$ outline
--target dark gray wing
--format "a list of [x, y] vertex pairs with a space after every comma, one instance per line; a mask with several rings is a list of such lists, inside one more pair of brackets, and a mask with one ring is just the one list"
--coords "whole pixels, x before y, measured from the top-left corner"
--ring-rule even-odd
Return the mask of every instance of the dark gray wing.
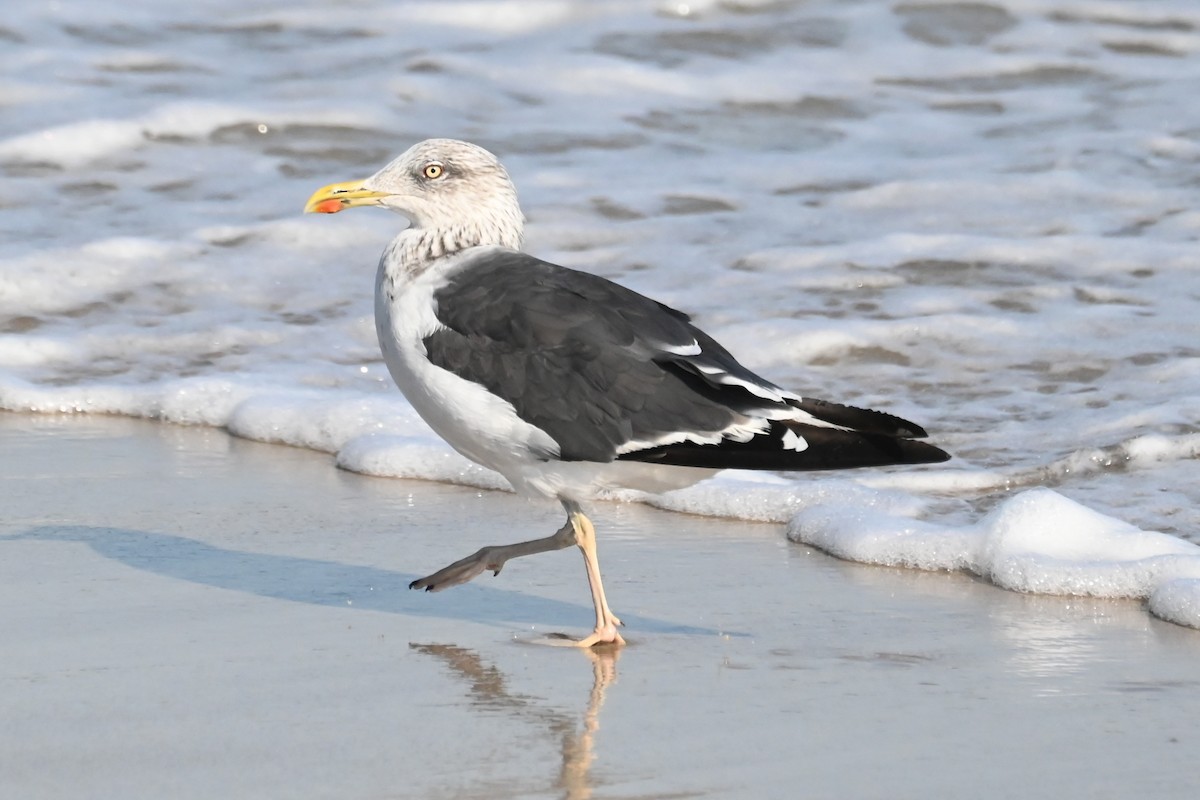
[[601, 277], [553, 265], [521, 253], [501, 250], [482, 255], [451, 277], [447, 285], [436, 291], [437, 317], [446, 327], [423, 340], [431, 362], [481, 386], [511, 403], [520, 417], [545, 431], [558, 442], [563, 460], [612, 461], [620, 447], [630, 441], [652, 441], [662, 434], [678, 431], [714, 433], [729, 426], [737, 416], [765, 403], [738, 386], [720, 399], [697, 389], [708, 384], [694, 373], [670, 367], [684, 353], [704, 353], [708, 358], [725, 361], [748, 381], [768, 384], [742, 367], [722, 348], [689, 323], [687, 316]]
[[[630, 442], [653, 442], [665, 434], [684, 431], [713, 435], [743, 417], [790, 405], [838, 425], [857, 421], [864, 430], [887, 437], [924, 435], [920, 428], [890, 415], [794, 397], [742, 366], [718, 343], [690, 323], [687, 315], [598, 276], [564, 268], [515, 251], [491, 250], [469, 261], [434, 293], [437, 319], [446, 327], [423, 339], [430, 362], [480, 385], [512, 404], [521, 418], [545, 431], [559, 444], [561, 459], [606, 462], [618, 457], [618, 449]], [[619, 457], [686, 465], [693, 451], [705, 466], [737, 466], [749, 457], [752, 466], [762, 460], [755, 447], [681, 444], [626, 453]], [[790, 452], [792, 467], [771, 466], [778, 469], [828, 468], [809, 464], [813, 456]], [[764, 435], [762, 445], [778, 451], [778, 440]], [[728, 453], [730, 463], [722, 463], [718, 450]]]

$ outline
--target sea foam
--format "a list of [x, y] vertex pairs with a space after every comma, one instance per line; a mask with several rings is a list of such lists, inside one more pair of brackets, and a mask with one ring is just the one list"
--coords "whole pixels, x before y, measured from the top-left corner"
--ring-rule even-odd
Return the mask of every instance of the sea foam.
[[1148, 599], [1151, 612], [1174, 623], [1200, 628], [1200, 546], [1163, 533], [1146, 531], [1085, 507], [1052, 490], [1041, 488], [1024, 491], [1008, 498], [973, 525], [958, 527], [905, 518], [883, 503], [851, 493], [805, 507], [788, 522], [788, 537], [847, 559], [868, 563], [931, 570], [967, 570], [1005, 589], [1029, 593]]

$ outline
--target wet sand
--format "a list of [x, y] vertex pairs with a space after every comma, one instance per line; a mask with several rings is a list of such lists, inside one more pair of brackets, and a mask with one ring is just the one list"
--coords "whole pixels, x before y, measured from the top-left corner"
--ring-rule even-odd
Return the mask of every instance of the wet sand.
[[595, 510], [607, 590], [631, 645], [618, 652], [584, 652], [529, 643], [554, 632], [585, 634], [592, 616], [580, 557], [571, 550], [511, 562], [502, 574], [434, 595], [407, 591], [406, 583], [480, 547], [550, 533], [561, 523], [557, 505], [435, 483], [374, 479], [338, 471], [327, 455], [235, 439], [221, 432], [112, 418], [0, 415], [0, 797], [581, 798], [1193, 797], [1198, 784], [1194, 755], [1200, 747], [1200, 633], [1150, 618], [1135, 602], [1017, 595], [957, 574], [920, 573], [850, 564], [784, 540], [782, 526], [698, 518], [631, 505], [601, 504]]

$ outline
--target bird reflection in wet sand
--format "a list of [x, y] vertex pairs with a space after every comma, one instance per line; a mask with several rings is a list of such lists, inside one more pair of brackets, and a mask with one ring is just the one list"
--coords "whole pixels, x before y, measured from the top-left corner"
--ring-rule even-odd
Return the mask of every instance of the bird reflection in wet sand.
[[590, 775], [595, 735], [599, 728], [599, 713], [604, 702], [606, 689], [616, 681], [616, 663], [620, 653], [620, 648], [588, 648], [581, 651], [591, 663], [593, 679], [580, 726], [575, 715], [539, 705], [539, 698], [509, 692], [505, 684], [505, 676], [496, 666], [488, 664], [474, 651], [453, 645], [409, 643], [411, 649], [442, 659], [451, 672], [470, 682], [469, 694], [474, 706], [487, 710], [507, 710], [514, 718], [525, 719], [544, 724], [551, 735], [560, 740], [562, 764], [555, 788], [563, 790], [563, 800], [587, 800], [596, 787]]

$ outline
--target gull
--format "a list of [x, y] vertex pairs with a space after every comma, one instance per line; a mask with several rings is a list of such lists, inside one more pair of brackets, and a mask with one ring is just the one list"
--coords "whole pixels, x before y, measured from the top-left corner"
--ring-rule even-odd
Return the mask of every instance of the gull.
[[754, 374], [681, 312], [602, 277], [552, 264], [521, 251], [524, 219], [513, 182], [495, 155], [477, 145], [448, 138], [419, 142], [368, 179], [330, 184], [313, 193], [304, 211], [330, 213], [361, 206], [380, 206], [405, 216], [410, 224], [384, 249], [375, 278], [375, 320], [382, 356], [398, 388], [426, 423], [460, 454], [501, 474], [522, 495], [558, 499], [568, 518], [552, 536], [483, 549], [409, 585], [434, 592], [466, 582], [488, 569], [497, 575], [508, 560], [576, 545], [582, 553], [595, 612], [595, 629], [575, 645], [625, 644], [601, 582], [595, 531], [583, 505], [605, 492], [625, 488], [659, 493], [686, 487], [727, 468], [798, 471], [941, 462], [950, 455], [919, 440], [927, 435], [920, 426], [886, 413], [804, 397]]

